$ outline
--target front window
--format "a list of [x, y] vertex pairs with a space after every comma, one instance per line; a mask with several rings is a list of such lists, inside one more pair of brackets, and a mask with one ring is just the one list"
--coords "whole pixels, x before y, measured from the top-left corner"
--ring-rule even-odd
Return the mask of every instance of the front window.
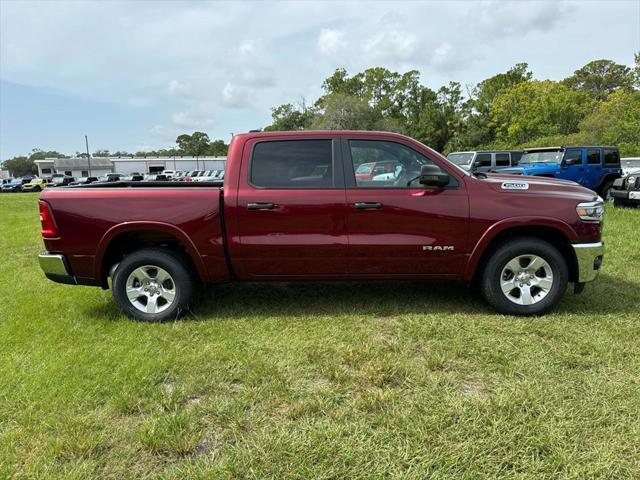
[[604, 164], [611, 167], [620, 166], [620, 160], [619, 151], [616, 149], [604, 149]]
[[[356, 173], [355, 178], [357, 187], [374, 188], [411, 188], [420, 187], [419, 178], [422, 165], [435, 163], [412, 149], [398, 143], [384, 141], [366, 140], [351, 140], [349, 143], [354, 170]], [[361, 165], [371, 165], [368, 170], [374, 173], [368, 176], [359, 174]]]
[[475, 152], [462, 152], [458, 153], [452, 153], [447, 156], [447, 159], [453, 163], [460, 166], [464, 166], [469, 165], [473, 158]]
[[550, 151], [528, 152], [524, 153], [520, 160], [519, 164], [554, 163], [559, 163], [562, 157], [562, 153], [561, 149], [556, 151]]

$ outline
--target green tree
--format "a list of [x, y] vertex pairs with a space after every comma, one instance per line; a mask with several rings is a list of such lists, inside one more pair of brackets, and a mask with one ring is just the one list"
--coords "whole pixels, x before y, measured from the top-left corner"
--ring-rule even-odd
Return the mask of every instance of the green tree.
[[640, 91], [630, 91], [621, 89], [610, 94], [606, 101], [599, 104], [596, 111], [584, 119], [580, 125], [580, 135], [586, 143], [619, 146], [622, 156], [640, 156]]
[[301, 107], [297, 108], [291, 103], [281, 105], [272, 109], [272, 117], [273, 123], [263, 129], [266, 131], [287, 131], [302, 130], [310, 128], [314, 117], [314, 112], [306, 107], [303, 100]]
[[605, 100], [609, 94], [617, 89], [624, 88], [631, 89], [634, 83], [634, 73], [629, 67], [616, 63], [610, 60], [602, 59], [593, 61], [575, 71], [573, 75], [564, 80], [565, 85], [577, 90], [582, 90], [588, 92], [591, 96], [597, 100]]
[[176, 142], [180, 151], [185, 155], [200, 156], [205, 155], [209, 146], [210, 140], [207, 134], [203, 132], [196, 131], [191, 135], [183, 134], [177, 137]]
[[323, 102], [325, 106], [322, 114], [317, 116], [311, 128], [319, 129], [334, 130], [369, 130], [375, 120], [376, 120], [367, 102], [360, 98], [346, 94], [340, 93], [335, 93], [324, 98]]
[[100, 150], [96, 150], [93, 154], [93, 157], [108, 157], [112, 156], [112, 155], [108, 149], [98, 149]]
[[2, 169], [8, 170], [13, 177], [20, 177], [25, 175], [37, 173], [37, 168], [36, 164], [32, 160], [25, 156], [17, 156], [10, 159], [6, 160], [2, 163]]
[[214, 141], [210, 142], [207, 152], [208, 155], [215, 156], [227, 156], [228, 146], [224, 141], [219, 139]]
[[594, 109], [594, 102], [587, 93], [571, 89], [565, 85], [548, 80], [542, 81], [535, 80], [521, 83], [508, 90], [495, 99], [491, 107], [491, 117], [496, 130], [496, 140], [506, 146], [517, 146], [539, 137], [555, 135], [565, 135], [577, 132], [580, 121]]

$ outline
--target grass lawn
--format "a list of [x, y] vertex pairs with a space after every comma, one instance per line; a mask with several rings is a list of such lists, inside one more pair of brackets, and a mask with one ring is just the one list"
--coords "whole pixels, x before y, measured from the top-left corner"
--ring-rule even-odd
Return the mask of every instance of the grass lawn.
[[39, 270], [36, 256], [41, 250], [36, 194], [1, 194], [0, 199], [0, 478], [381, 478], [640, 478], [640, 210], [608, 208], [605, 226], [607, 249], [602, 275], [579, 296], [567, 293], [556, 313], [540, 318], [515, 318], [494, 314], [473, 290], [454, 284], [419, 283], [331, 284], [238, 284], [213, 287], [202, 293], [191, 316], [169, 324], [139, 324], [120, 315], [107, 290], [52, 284]]

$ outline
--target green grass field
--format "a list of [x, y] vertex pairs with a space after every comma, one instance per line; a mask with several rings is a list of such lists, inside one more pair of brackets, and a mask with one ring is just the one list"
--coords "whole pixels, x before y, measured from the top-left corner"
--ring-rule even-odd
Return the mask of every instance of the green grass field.
[[212, 287], [201, 294], [193, 313], [181, 321], [165, 324], [137, 323], [120, 315], [107, 290], [54, 284], [43, 277], [35, 258], [42, 248], [35, 194], [1, 194], [0, 205], [0, 478], [301, 478], [640, 478], [640, 209], [608, 209], [605, 227], [607, 250], [602, 275], [579, 296], [567, 293], [557, 312], [542, 318], [518, 318], [495, 315], [474, 291], [455, 284], [420, 283], [346, 284], [241, 284]]

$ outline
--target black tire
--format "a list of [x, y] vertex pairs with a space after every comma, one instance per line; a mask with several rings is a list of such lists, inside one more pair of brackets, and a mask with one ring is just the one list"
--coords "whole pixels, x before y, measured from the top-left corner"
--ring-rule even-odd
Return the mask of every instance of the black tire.
[[[481, 274], [480, 283], [482, 293], [487, 302], [499, 312], [503, 314], [524, 316], [531, 315], [542, 315], [554, 309], [557, 305], [565, 292], [568, 281], [568, 270], [567, 263], [561, 253], [554, 246], [547, 242], [533, 237], [522, 237], [503, 243], [495, 249], [489, 258]], [[509, 261], [521, 255], [535, 255], [547, 262], [551, 269], [553, 277], [553, 283], [545, 297], [531, 305], [520, 305], [510, 300], [500, 287], [503, 270]]]
[[34, 189], [35, 192], [39, 192], [41, 191], [41, 187], [38, 186], [37, 185]]
[[[170, 250], [161, 248], [146, 248], [137, 251], [125, 257], [116, 268], [112, 278], [112, 292], [115, 302], [126, 315], [137, 320], [151, 322], [162, 322], [176, 319], [186, 310], [193, 295], [195, 280], [195, 274], [189, 266], [190, 262], [184, 256]], [[127, 281], [134, 270], [144, 266], [159, 267], [169, 273], [175, 296], [169, 306], [164, 310], [158, 313], [147, 313], [139, 310], [127, 296]]]
[[598, 193], [602, 199], [606, 202], [610, 202], [615, 199], [610, 197], [610, 192], [613, 186], [613, 180], [609, 180], [611, 181], [607, 181], [599, 188]]

